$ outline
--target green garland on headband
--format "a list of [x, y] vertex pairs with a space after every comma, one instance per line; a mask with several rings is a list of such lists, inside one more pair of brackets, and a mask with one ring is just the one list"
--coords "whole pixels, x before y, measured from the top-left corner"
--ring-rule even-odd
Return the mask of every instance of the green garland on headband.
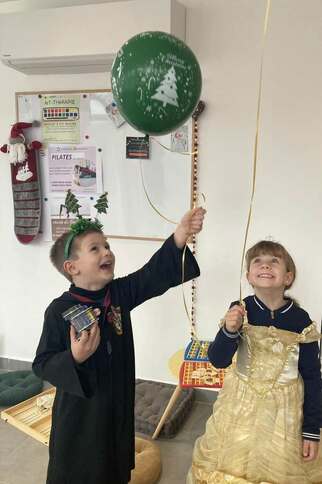
[[95, 220], [84, 218], [80, 216], [78, 220], [70, 226], [70, 230], [75, 236], [80, 234], [90, 229], [98, 230], [102, 231], [103, 226], [102, 222], [101, 224], [97, 218], [93, 219]]
[[[77, 214], [78, 220], [71, 225], [69, 231], [69, 235], [66, 240], [64, 248], [64, 259], [67, 260], [70, 255], [70, 251], [72, 243], [75, 237], [89, 230], [102, 231], [103, 225], [96, 217], [94, 220], [82, 217], [79, 213], [80, 206], [77, 199], [75, 195], [72, 194], [71, 190], [68, 190], [66, 195], [65, 204], [60, 206], [60, 215], [62, 211], [62, 208], [65, 207], [67, 212], [67, 218], [70, 212]], [[104, 194], [100, 196], [95, 207], [98, 213], [106, 212], [107, 207], [108, 209], [107, 198], [107, 191]]]

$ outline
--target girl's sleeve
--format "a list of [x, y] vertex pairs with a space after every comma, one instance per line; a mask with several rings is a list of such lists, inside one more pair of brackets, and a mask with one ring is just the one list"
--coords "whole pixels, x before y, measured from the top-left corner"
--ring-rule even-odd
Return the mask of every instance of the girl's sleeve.
[[[208, 356], [210, 361], [214, 367], [219, 368], [226, 368], [231, 365], [232, 361], [234, 355], [237, 350], [240, 337], [239, 331], [233, 333], [227, 330], [224, 325], [220, 329], [215, 338], [215, 339], [211, 344], [208, 349]], [[238, 302], [234, 302], [229, 306], [231, 307], [236, 304], [240, 304]]]
[[310, 343], [300, 343], [299, 362], [299, 371], [303, 379], [304, 385], [303, 423], [302, 430], [302, 435], [304, 439], [318, 441], [320, 440], [321, 410], [322, 406], [321, 397], [321, 373], [319, 355], [319, 348], [317, 342]]
[[95, 386], [95, 374], [91, 368], [91, 362], [88, 360], [80, 365], [76, 364], [71, 353], [69, 337], [66, 336], [66, 331], [63, 327], [63, 323], [59, 314], [57, 314], [53, 307], [49, 306], [45, 313], [44, 323], [41, 336], [33, 363], [32, 368], [35, 374], [40, 378], [47, 381], [59, 389], [83, 398], [90, 397]]
[[[114, 282], [118, 285], [118, 289], [126, 302], [127, 308], [130, 310], [147, 300], [153, 297], [161, 295], [169, 289], [182, 283], [182, 267], [183, 249], [178, 249], [175, 244], [173, 235], [164, 242], [161, 247], [143, 267], [137, 271], [125, 277], [118, 279]], [[189, 248], [187, 247], [184, 260], [184, 281], [188, 281], [200, 275], [200, 271], [197, 263]]]

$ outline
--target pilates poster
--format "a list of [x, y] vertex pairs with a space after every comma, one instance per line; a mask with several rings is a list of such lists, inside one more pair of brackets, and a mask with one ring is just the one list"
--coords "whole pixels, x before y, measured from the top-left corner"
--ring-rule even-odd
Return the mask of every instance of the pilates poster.
[[43, 141], [46, 143], [53, 143], [80, 144], [80, 96], [78, 95], [60, 94], [62, 95], [42, 95], [41, 100], [42, 134]]
[[50, 192], [66, 192], [69, 188], [74, 192], [85, 192], [96, 193], [102, 191], [102, 182], [97, 181], [102, 177], [98, 177], [97, 170], [96, 150], [95, 146], [73, 145], [49, 145], [48, 148], [49, 187]]

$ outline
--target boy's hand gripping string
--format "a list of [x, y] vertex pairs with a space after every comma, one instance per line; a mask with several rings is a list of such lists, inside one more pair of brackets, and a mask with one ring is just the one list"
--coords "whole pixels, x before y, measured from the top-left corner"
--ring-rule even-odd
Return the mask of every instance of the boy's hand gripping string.
[[[187, 245], [186, 243], [183, 250], [182, 259], [182, 285], [181, 283], [184, 307], [186, 312], [187, 317], [190, 323], [190, 333], [193, 340], [199, 342], [196, 332], [196, 326], [194, 316], [195, 318], [195, 311], [194, 304], [195, 300], [194, 295], [194, 281], [192, 281], [193, 286], [192, 287], [192, 299], [191, 316], [190, 316], [185, 296], [184, 289], [185, 273], [184, 269], [185, 265], [185, 260]], [[203, 217], [207, 210], [203, 209], [202, 216], [201, 226], [200, 221], [195, 224], [190, 224], [193, 231], [190, 235], [194, 235], [202, 230], [202, 225]], [[205, 194], [201, 193], [204, 203], [206, 202]], [[193, 239], [193, 254], [195, 251], [195, 239]], [[197, 198], [194, 203], [194, 210], [196, 210], [195, 206], [197, 202]]]

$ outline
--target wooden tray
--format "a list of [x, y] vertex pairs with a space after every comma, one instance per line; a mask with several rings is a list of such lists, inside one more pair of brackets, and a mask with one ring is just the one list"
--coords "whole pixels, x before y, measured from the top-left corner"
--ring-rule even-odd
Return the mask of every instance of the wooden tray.
[[48, 446], [51, 427], [51, 416], [52, 412], [51, 408], [46, 410], [38, 407], [36, 402], [38, 398], [44, 395], [52, 394], [55, 395], [56, 389], [53, 387], [33, 397], [7, 409], [1, 412], [1, 419], [9, 423], [30, 436]]

